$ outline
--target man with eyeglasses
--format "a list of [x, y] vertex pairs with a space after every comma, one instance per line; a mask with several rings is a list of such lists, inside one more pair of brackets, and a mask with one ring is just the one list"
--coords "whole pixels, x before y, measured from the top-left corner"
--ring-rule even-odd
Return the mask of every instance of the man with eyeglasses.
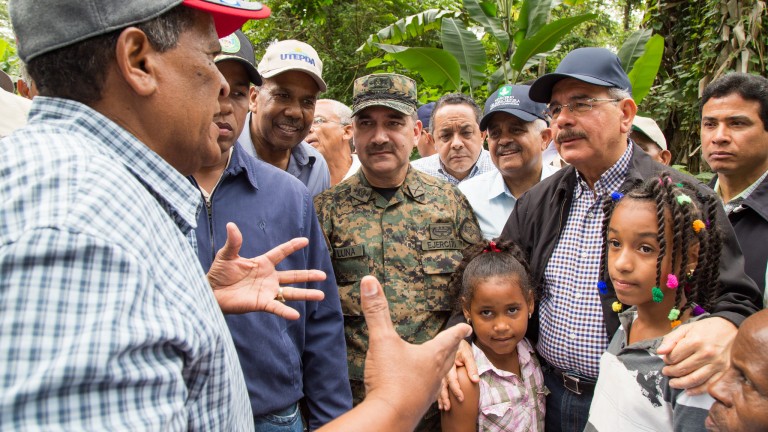
[[305, 141], [319, 151], [326, 160], [330, 172], [331, 186], [335, 185], [348, 178], [358, 171], [360, 164], [358, 157], [354, 152], [354, 147], [352, 143], [352, 125], [351, 116], [352, 112], [349, 107], [338, 101], [330, 99], [322, 99], [317, 101], [315, 108], [315, 113], [312, 126]]
[[[628, 138], [637, 107], [631, 96], [631, 84], [616, 55], [603, 48], [579, 48], [567, 54], [554, 73], [542, 76], [533, 83], [529, 95], [532, 100], [547, 103], [555, 142], [562, 159], [571, 164], [532, 188], [519, 199], [501, 235], [501, 239], [514, 241], [528, 254], [533, 280], [542, 283], [544, 294], [528, 328], [528, 337], [536, 341], [548, 390], [546, 420], [546, 431], [584, 430], [599, 369], [599, 359], [620, 324], [611, 306], [617, 299], [608, 275], [600, 273], [602, 243], [603, 199], [615, 191], [623, 192], [633, 183], [659, 175], [666, 167], [652, 159]], [[732, 229], [723, 213], [719, 219], [724, 241], [719, 277], [724, 289], [711, 313], [714, 317], [683, 326], [668, 335], [657, 351], [669, 365], [663, 371], [673, 387], [703, 394], [708, 380], [724, 370], [727, 364], [726, 349], [744, 318], [758, 310], [763, 301], [755, 284], [744, 272], [744, 261]], [[477, 371], [465, 348], [458, 355], [467, 365], [470, 377]], [[667, 173], [672, 181], [698, 182], [689, 176], [674, 171]], [[607, 293], [600, 295], [597, 286], [599, 279], [608, 283]], [[700, 194], [713, 194], [704, 184], [699, 183]]]

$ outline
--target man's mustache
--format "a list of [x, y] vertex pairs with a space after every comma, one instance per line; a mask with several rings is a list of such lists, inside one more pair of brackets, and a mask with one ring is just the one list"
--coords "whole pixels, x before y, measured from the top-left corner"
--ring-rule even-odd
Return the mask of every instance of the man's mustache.
[[587, 137], [586, 133], [582, 131], [577, 131], [568, 129], [570, 130], [566, 130], [559, 132], [555, 140], [559, 145], [564, 141], [575, 139], [586, 139]]

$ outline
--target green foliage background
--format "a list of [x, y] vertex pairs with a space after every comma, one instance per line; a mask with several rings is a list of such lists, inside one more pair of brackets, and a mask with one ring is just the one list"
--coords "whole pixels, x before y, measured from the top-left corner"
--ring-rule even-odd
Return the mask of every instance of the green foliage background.
[[[560, 41], [558, 48], [535, 67], [527, 70], [516, 81], [523, 82], [554, 70], [563, 56], [572, 49], [584, 46], [602, 46], [616, 51], [628, 35], [639, 28], [647, 28], [664, 37], [665, 43], [662, 67], [649, 94], [640, 105], [640, 112], [657, 120], [668, 138], [675, 163], [695, 173], [705, 168], [700, 158], [698, 131], [699, 126], [698, 103], [700, 92], [707, 83], [729, 71], [735, 70], [766, 75], [766, 56], [768, 44], [766, 0], [552, 0], [551, 20], [587, 13], [597, 13], [596, 18], [579, 26]], [[402, 0], [268, 0], [264, 2], [273, 10], [271, 19], [247, 23], [244, 30], [255, 43], [258, 59], [271, 41], [286, 39], [301, 39], [316, 48], [324, 62], [324, 77], [330, 88], [321, 96], [350, 103], [354, 78], [376, 71], [404, 72], [418, 80], [421, 103], [436, 100], [443, 92], [439, 89], [424, 85], [418, 75], [409, 73], [398, 63], [385, 58], [383, 52], [356, 51], [370, 35], [402, 18], [430, 9], [461, 11], [462, 0], [426, 0], [417, 2]], [[18, 76], [18, 61], [8, 18], [7, 0], [0, 0], [0, 68], [13, 76]], [[410, 39], [409, 46], [442, 48], [438, 32], [430, 31]], [[473, 95], [480, 104], [487, 98], [487, 89], [480, 87]], [[511, 8], [519, 12], [523, 0], [506, 0]], [[486, 75], [492, 74], [491, 60]], [[487, 37], [481, 41], [489, 49]], [[373, 59], [374, 68], [366, 67]], [[489, 0], [480, 3], [494, 3]]]

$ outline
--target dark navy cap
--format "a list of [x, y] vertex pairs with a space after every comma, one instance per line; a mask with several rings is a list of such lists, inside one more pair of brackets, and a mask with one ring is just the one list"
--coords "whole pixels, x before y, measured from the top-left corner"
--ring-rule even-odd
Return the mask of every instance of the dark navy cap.
[[526, 122], [530, 122], [539, 119], [549, 122], [545, 113], [546, 106], [545, 104], [532, 101], [529, 97], [530, 86], [526, 85], [504, 85], [495, 91], [486, 101], [484, 111], [484, 115], [480, 122], [480, 130], [485, 132], [489, 120], [492, 115], [497, 112], [504, 112], [514, 116]]
[[607, 49], [590, 47], [591, 48], [579, 48], [572, 51], [561, 61], [554, 73], [543, 75], [532, 84], [529, 95], [532, 100], [545, 103], [550, 101], [553, 87], [561, 80], [567, 78], [573, 78], [593, 85], [623, 89], [631, 93], [632, 89], [629, 79], [623, 68], [617, 55]]
[[417, 111], [418, 118], [422, 123], [424, 129], [428, 128], [430, 124], [430, 119], [436, 102], [430, 102], [419, 107]]

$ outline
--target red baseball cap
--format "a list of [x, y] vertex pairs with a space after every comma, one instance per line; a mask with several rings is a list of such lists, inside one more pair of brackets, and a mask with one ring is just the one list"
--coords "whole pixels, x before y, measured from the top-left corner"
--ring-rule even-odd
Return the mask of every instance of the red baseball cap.
[[183, 0], [182, 4], [189, 7], [207, 12], [213, 17], [218, 36], [221, 38], [229, 35], [240, 28], [249, 20], [255, 20], [268, 18], [271, 12], [270, 9], [259, 2], [253, 2], [238, 0]]

